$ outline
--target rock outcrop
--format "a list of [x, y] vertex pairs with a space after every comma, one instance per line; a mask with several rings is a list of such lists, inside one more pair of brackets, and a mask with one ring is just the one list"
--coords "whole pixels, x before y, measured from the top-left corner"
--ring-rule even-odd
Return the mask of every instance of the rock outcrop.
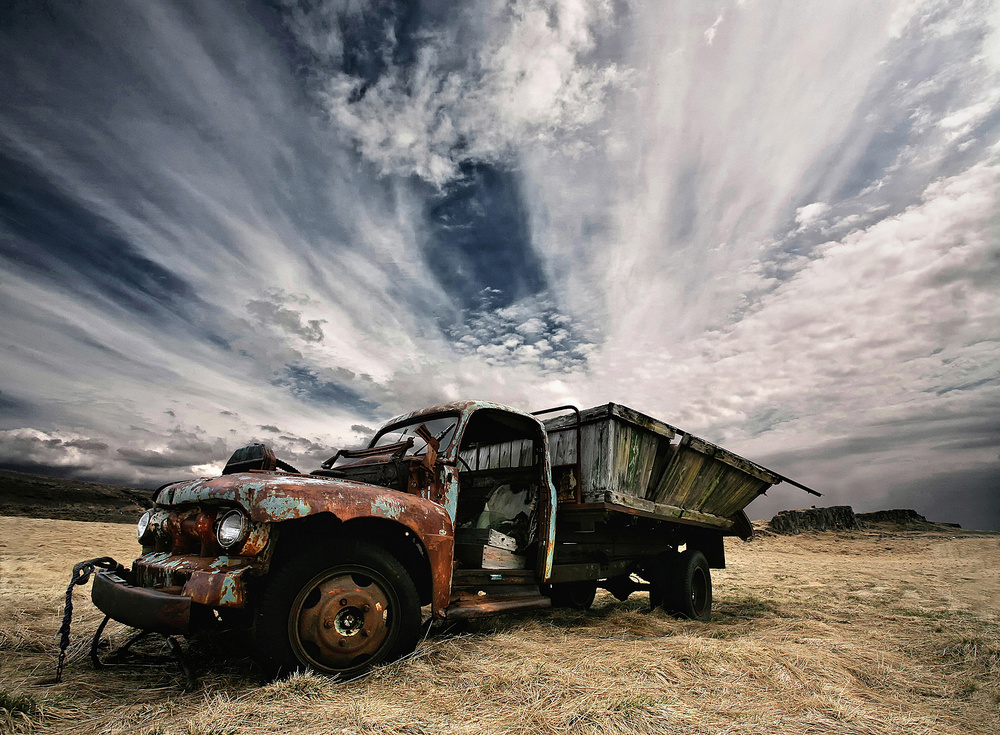
[[851, 506], [834, 506], [830, 507], [780, 511], [769, 521], [769, 529], [775, 533], [786, 534], [796, 534], [808, 530], [858, 530], [862, 528]]
[[927, 519], [912, 509], [894, 509], [856, 514], [859, 521], [871, 523], [891, 523], [904, 524], [927, 523]]

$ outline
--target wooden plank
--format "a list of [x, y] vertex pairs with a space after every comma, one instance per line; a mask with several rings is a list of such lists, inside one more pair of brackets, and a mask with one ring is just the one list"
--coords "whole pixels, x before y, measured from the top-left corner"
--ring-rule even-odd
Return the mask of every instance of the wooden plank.
[[517, 542], [513, 537], [491, 528], [460, 528], [455, 531], [455, 544], [487, 545], [511, 551], [516, 551]]
[[647, 486], [643, 496], [649, 499], [655, 499], [656, 492], [660, 481], [675, 453], [676, 445], [672, 444], [669, 439], [664, 438], [660, 438], [656, 447]]
[[526, 439], [521, 441], [520, 455], [518, 467], [531, 467], [534, 463], [534, 440]]
[[661, 517], [667, 520], [726, 529], [734, 525], [731, 519], [667, 504], [657, 503], [629, 495], [617, 493], [608, 493], [607, 502], [643, 511], [657, 517]]
[[620, 404], [612, 403], [608, 405], [610, 414], [638, 427], [670, 439], [674, 436], [681, 431], [659, 420], [646, 415]]
[[474, 470], [478, 469], [476, 459], [476, 449], [464, 449], [459, 452], [459, 457], [463, 460], [465, 464], [459, 463], [460, 467], [464, 469], [470, 468]]
[[551, 460], [553, 465], [563, 465], [576, 463], [576, 452], [575, 431], [573, 432], [560, 432], [549, 435]]
[[777, 484], [781, 478], [761, 466], [711, 443], [692, 435], [687, 435], [692, 450], [711, 456], [725, 463], [772, 485]]
[[487, 545], [482, 546], [482, 568], [487, 569], [524, 569], [526, 565], [526, 557], [522, 555], [517, 555], [507, 549], [503, 549]]
[[512, 442], [508, 441], [500, 444], [499, 447], [499, 468], [511, 468], [512, 450]]
[[[620, 404], [610, 403], [581, 411], [581, 424], [596, 423], [616, 417], [665, 437], [672, 438], [678, 433], [683, 433], [678, 429], [666, 423]], [[548, 432], [574, 430], [576, 425], [576, 416], [572, 413], [567, 413], [563, 415], [548, 419], [543, 422]]]

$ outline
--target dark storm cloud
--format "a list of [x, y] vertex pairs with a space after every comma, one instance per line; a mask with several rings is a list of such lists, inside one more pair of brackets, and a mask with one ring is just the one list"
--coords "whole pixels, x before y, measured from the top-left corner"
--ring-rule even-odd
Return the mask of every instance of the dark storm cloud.
[[88, 472], [106, 462], [106, 457], [109, 447], [105, 442], [94, 438], [66, 434], [58, 435], [24, 429], [0, 431], [0, 467], [17, 471], [34, 472], [68, 478], [75, 473]]
[[[880, 507], [891, 508], [898, 507], [913, 508], [933, 522], [959, 523], [964, 528], [1000, 532], [1000, 461], [987, 466], [961, 469], [933, 474], [898, 486], [889, 491], [880, 502]], [[875, 510], [878, 508], [862, 508], [862, 510]]]
[[364, 399], [361, 394], [335, 381], [322, 378], [316, 370], [300, 365], [286, 365], [281, 377], [272, 380], [273, 385], [286, 388], [295, 396], [313, 403], [332, 407], [345, 407], [366, 416], [371, 416], [377, 405]]
[[88, 452], [97, 453], [103, 453], [108, 451], [109, 446], [106, 442], [89, 439], [73, 439], [64, 441], [63, 445], [67, 447], [80, 449]]
[[11, 428], [15, 425], [20, 425], [24, 421], [30, 421], [38, 417], [41, 413], [36, 406], [29, 402], [7, 393], [0, 392], [0, 428]]
[[163, 449], [150, 449], [120, 448], [115, 452], [129, 464], [140, 467], [163, 469], [177, 469], [213, 463], [225, 459], [227, 452], [225, 444], [221, 439], [206, 440], [196, 433], [177, 430], [171, 437]]

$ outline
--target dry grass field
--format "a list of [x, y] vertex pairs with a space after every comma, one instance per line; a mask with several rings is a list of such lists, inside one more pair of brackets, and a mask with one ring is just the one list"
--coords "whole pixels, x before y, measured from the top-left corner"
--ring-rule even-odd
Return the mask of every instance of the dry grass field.
[[[1000, 535], [950, 530], [878, 530], [765, 537], [728, 545], [729, 568], [715, 572], [715, 617], [708, 625], [646, 612], [646, 594], [637, 593], [625, 603], [603, 594], [589, 613], [554, 611], [505, 616], [462, 626], [433, 627], [412, 658], [382, 668], [360, 680], [345, 683], [307, 674], [272, 684], [260, 684], [246, 656], [246, 642], [234, 633], [185, 642], [199, 678], [198, 690], [185, 695], [177, 667], [169, 662], [94, 671], [86, 657], [87, 643], [100, 618], [89, 602], [89, 587], [77, 589], [71, 658], [62, 684], [51, 685], [63, 595], [72, 563], [107, 553], [125, 562], [136, 553], [132, 526], [0, 516], [0, 730], [51, 733], [181, 733], [191, 735], [235, 733], [557, 733], [852, 733], [1000, 733]], [[127, 631], [115, 630], [112, 635], [120, 642]]]

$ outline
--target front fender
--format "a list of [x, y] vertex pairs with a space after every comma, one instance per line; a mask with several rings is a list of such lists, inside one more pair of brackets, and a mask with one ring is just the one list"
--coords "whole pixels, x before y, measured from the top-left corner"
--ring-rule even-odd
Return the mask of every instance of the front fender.
[[235, 473], [215, 478], [206, 478], [172, 484], [162, 489], [157, 497], [157, 503], [167, 505], [212, 502], [236, 502], [245, 508], [253, 521], [260, 522], [280, 522], [322, 513], [330, 513], [342, 521], [368, 517], [386, 519], [399, 523], [413, 532], [425, 547], [431, 568], [432, 590], [432, 605], [435, 615], [442, 616], [450, 598], [454, 543], [453, 522], [444, 507], [430, 500], [385, 488], [352, 481], [302, 475], [259, 473]]

